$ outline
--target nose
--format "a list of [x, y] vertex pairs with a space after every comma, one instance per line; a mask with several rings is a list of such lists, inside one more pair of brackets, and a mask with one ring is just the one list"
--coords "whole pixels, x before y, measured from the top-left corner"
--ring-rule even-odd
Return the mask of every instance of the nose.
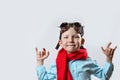
[[69, 37], [69, 42], [73, 42], [73, 40], [74, 42], [73, 37]]

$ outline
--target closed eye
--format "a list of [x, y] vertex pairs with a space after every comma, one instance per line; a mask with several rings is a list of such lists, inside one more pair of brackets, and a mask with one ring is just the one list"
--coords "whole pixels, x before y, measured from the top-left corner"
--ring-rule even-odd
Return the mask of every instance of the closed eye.
[[74, 38], [81, 38], [78, 36], [74, 36]]
[[62, 37], [66, 39], [69, 37], [65, 36], [67, 37]]

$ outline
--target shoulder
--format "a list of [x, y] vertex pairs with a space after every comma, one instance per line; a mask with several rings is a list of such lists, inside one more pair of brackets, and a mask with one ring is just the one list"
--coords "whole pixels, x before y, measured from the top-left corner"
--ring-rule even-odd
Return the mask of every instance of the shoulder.
[[93, 58], [88, 57], [90, 58], [88, 58], [85, 60], [77, 60], [74, 62], [78, 64], [82, 66], [80, 67], [86, 67], [84, 66], [89, 67], [93, 67], [98, 66], [97, 61], [92, 59]]
[[92, 60], [90, 57], [84, 60], [73, 60], [69, 62], [70, 65], [74, 64], [73, 65], [75, 64], [83, 66], [84, 66], [88, 65], [86, 66], [95, 65], [97, 64], [96, 60]]
[[91, 65], [95, 65], [93, 64], [97, 65], [97, 61], [92, 59], [91, 57], [90, 57], [86, 59], [86, 63]]
[[90, 63], [97, 64], [97, 61], [92, 59], [93, 58], [89, 57], [85, 60], [77, 60], [84, 63]]

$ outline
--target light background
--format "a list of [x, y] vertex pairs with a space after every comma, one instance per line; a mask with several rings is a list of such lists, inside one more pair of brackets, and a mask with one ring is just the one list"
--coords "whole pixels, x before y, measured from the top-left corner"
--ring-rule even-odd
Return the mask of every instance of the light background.
[[[90, 56], [94, 59], [96, 59], [98, 63], [102, 66], [104, 65], [105, 60], [105, 56], [102, 52], [100, 48], [102, 46], [106, 47], [107, 43], [111, 41], [113, 43], [112, 46], [113, 48], [116, 44], [118, 46], [117, 51], [116, 49], [113, 61], [113, 62], [115, 66], [113, 74], [110, 80], [116, 80], [120, 79], [119, 72], [120, 74], [120, 46], [120, 36], [119, 38], [120, 31], [120, 27], [119, 29], [120, 23], [120, 1], [118, 0], [1, 0], [0, 3], [0, 80], [37, 80], [37, 76], [35, 68], [36, 68], [36, 60], [35, 47], [37, 47], [41, 50], [44, 47], [48, 50], [50, 51], [50, 55], [48, 59], [45, 61], [45, 65], [47, 69], [49, 68], [51, 63], [54, 62], [57, 52], [54, 48], [55, 48], [59, 35], [59, 30], [58, 26], [63, 22], [73, 22], [77, 21], [83, 23], [81, 24], [85, 26], [85, 33], [84, 37], [86, 42], [85, 43], [85, 47], [86, 47], [88, 51]], [[100, 80], [96, 78], [92, 76], [92, 80]]]

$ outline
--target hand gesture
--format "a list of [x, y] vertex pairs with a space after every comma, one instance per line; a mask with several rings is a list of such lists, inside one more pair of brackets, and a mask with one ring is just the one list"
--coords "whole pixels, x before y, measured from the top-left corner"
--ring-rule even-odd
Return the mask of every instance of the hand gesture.
[[49, 54], [49, 52], [46, 52], [46, 49], [44, 47], [42, 51], [38, 51], [38, 48], [36, 48], [36, 57], [38, 65], [43, 65], [45, 59], [48, 58]]
[[112, 62], [113, 54], [114, 56], [114, 51], [116, 50], [117, 46], [116, 46], [113, 48], [112, 48], [109, 46], [113, 43], [109, 42], [111, 43], [108, 43], [107, 47], [104, 49], [102, 46], [101, 48], [103, 52], [107, 57], [107, 62]]

